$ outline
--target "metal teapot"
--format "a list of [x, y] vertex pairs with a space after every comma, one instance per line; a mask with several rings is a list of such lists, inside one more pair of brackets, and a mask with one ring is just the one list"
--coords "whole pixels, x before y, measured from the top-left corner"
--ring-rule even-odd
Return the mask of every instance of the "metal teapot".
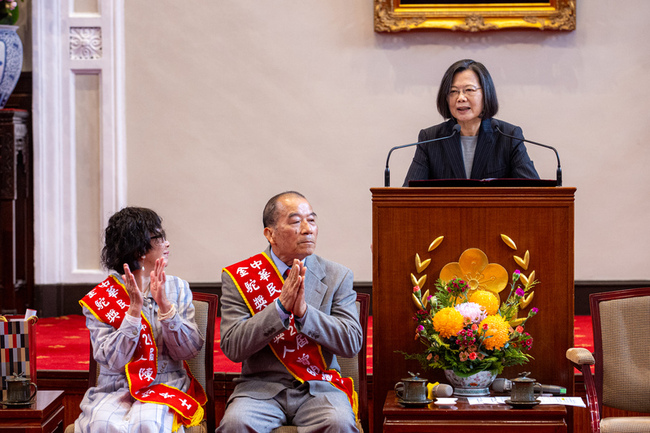
[[419, 373], [415, 373], [409, 372], [411, 377], [402, 379], [403, 380], [399, 382], [393, 387], [398, 398], [406, 402], [418, 403], [419, 402], [427, 402], [427, 386], [428, 380], [418, 377]]
[[[37, 392], [37, 386], [27, 378], [21, 376], [25, 373], [14, 374], [12, 377], [6, 379], [7, 387], [7, 402], [11, 404], [28, 404], [33, 400]], [[33, 386], [33, 391], [30, 390]]]
[[[518, 378], [512, 380], [511, 401], [515, 403], [528, 403], [537, 402], [536, 396], [541, 395], [541, 386], [534, 379], [527, 377], [531, 372], [521, 372]], [[537, 390], [538, 394], [534, 394]]]

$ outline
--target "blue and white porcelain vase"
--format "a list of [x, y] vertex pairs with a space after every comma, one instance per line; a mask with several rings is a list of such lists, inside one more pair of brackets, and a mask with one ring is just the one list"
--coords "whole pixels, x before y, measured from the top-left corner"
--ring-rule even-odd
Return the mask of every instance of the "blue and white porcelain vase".
[[22, 70], [23, 54], [23, 45], [21, 40], [16, 31], [19, 26], [7, 25], [0, 25], [0, 109], [4, 108], [5, 105], [16, 85], [20, 76]]

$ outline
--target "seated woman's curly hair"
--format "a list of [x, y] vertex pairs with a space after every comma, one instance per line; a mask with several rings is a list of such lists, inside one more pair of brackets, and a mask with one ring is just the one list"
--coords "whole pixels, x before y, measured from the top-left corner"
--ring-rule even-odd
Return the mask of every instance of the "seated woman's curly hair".
[[101, 255], [102, 264], [109, 270], [114, 270], [120, 274], [124, 272], [123, 264], [127, 263], [131, 271], [141, 269], [138, 260], [152, 248], [151, 241], [152, 236], [160, 236], [165, 237], [165, 233], [162, 227], [162, 219], [152, 210], [146, 208], [132, 207], [126, 207], [111, 216], [104, 234], [104, 245]]

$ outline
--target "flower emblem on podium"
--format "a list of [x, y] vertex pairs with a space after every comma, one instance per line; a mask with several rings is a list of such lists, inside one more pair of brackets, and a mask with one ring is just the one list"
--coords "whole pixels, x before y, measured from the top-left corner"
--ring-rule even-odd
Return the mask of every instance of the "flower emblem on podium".
[[470, 248], [463, 252], [460, 257], [458, 262], [450, 263], [444, 266], [440, 272], [440, 279], [444, 281], [450, 281], [455, 278], [467, 282], [469, 295], [473, 294], [476, 290], [486, 290], [497, 294], [504, 290], [508, 283], [509, 275], [505, 268], [498, 264], [490, 263], [486, 254], [478, 248]]

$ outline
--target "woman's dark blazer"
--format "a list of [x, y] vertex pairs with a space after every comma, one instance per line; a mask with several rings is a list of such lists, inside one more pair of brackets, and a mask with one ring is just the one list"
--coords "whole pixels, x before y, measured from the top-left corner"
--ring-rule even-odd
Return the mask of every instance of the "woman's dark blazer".
[[[540, 179], [530, 159], [523, 141], [509, 138], [502, 135], [492, 129], [491, 119], [484, 119], [480, 127], [471, 175], [470, 179], [517, 178]], [[459, 133], [450, 138], [436, 142], [417, 145], [414, 157], [404, 182], [403, 186], [408, 186], [409, 180], [447, 179], [460, 179], [467, 178], [463, 158]], [[454, 118], [443, 123], [421, 130], [419, 135], [418, 142], [451, 135], [456, 122]], [[523, 134], [520, 127], [496, 119], [501, 131], [507, 134], [523, 138]]]

